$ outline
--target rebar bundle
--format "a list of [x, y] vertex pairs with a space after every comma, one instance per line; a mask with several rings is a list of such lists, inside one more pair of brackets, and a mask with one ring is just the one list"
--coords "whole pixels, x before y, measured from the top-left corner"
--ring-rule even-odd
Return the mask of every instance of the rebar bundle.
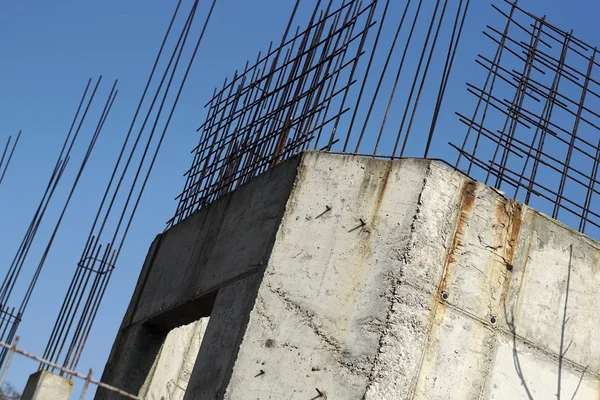
[[[56, 221], [41, 258], [36, 267], [18, 307], [9, 308], [8, 304], [12, 302], [12, 297], [17, 281], [21, 275], [30, 250], [42, 221], [50, 204], [73, 154], [74, 145], [79, 137], [101, 82], [101, 76], [97, 81], [90, 93], [92, 78], [88, 82], [70, 128], [67, 134], [50, 178], [30, 224], [12, 261], [0, 286], [0, 308], [2, 316], [0, 323], [0, 341], [9, 343], [13, 340], [29, 302], [54, 241], [86, 165], [104, 125], [117, 94], [116, 81], [112, 87], [94, 131], [89, 141], [86, 151], [79, 164], [76, 177], [71, 184], [66, 200], [62, 204], [61, 213]], [[4, 361], [7, 350], [3, 348], [0, 352], [0, 366]]]
[[506, 11], [493, 5], [506, 21], [502, 30], [489, 26], [484, 34], [496, 44], [496, 51], [492, 57], [479, 54], [477, 63], [488, 72], [483, 86], [468, 84], [468, 91], [478, 99], [472, 115], [457, 114], [468, 129], [461, 144], [451, 144], [459, 153], [455, 163], [455, 167], [521, 201], [549, 214], [583, 232], [594, 234], [600, 226], [600, 214], [592, 209], [599, 195], [597, 175], [600, 158], [600, 82], [592, 77], [599, 71], [600, 61], [597, 49], [574, 36], [572, 31], [564, 31], [522, 9], [515, 3], [505, 1], [511, 7]]
[[[168, 226], [176, 223], [260, 173], [298, 152], [309, 149], [399, 158], [409, 154], [427, 157], [470, 1], [437, 1], [434, 7], [430, 7], [421, 0], [401, 2], [384, 1], [317, 1], [303, 28], [299, 28], [301, 1], [296, 1], [283, 36], [276, 46], [271, 44], [265, 54], [260, 53], [253, 63], [247, 62], [243, 70], [224, 82], [207, 104], [207, 116], [200, 128], [200, 142], [193, 152], [193, 164], [187, 172], [184, 190], [178, 197], [177, 209]], [[432, 86], [438, 95], [429, 99], [427, 106], [419, 108], [421, 93]], [[418, 118], [426, 123], [426, 133], [416, 136], [410, 136]]]
[[[188, 13], [182, 13], [182, 0], [179, 0], [156, 59], [102, 198], [88, 237], [47, 344], [43, 357], [70, 370], [76, 369], [129, 230], [186, 81], [213, 11], [216, 0], [209, 6], [200, 32], [190, 41], [190, 34], [198, 12], [199, 2], [194, 0]], [[163, 72], [159, 74], [159, 66], [166, 63]], [[51, 368], [41, 363], [40, 369]], [[177, 26], [181, 27], [176, 34]]]

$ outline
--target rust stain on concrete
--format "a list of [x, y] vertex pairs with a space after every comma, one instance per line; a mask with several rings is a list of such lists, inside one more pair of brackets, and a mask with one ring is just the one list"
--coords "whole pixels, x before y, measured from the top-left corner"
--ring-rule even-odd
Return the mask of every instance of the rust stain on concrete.
[[459, 196], [459, 213], [454, 234], [452, 240], [450, 248], [448, 250], [446, 260], [444, 267], [444, 271], [441, 283], [438, 289], [438, 298], [440, 298], [441, 294], [447, 288], [450, 271], [456, 266], [458, 259], [458, 249], [463, 246], [463, 241], [465, 230], [472, 213], [475, 201], [476, 181], [467, 181], [461, 188]]
[[515, 315], [519, 315], [519, 309], [521, 304], [520, 300], [520, 295], [522, 291], [525, 278], [526, 271], [532, 245], [535, 229], [534, 220], [535, 222], [536, 213], [529, 213], [531, 219], [530, 223], [531, 227], [531, 232], [528, 242], [526, 251], [524, 255], [522, 271], [520, 280], [519, 285], [518, 291], [516, 294], [516, 299], [515, 304], [513, 310]]
[[518, 244], [518, 240], [521, 232], [522, 224], [522, 206], [517, 201], [511, 200], [507, 203], [511, 205], [512, 210], [509, 229], [510, 231], [509, 235], [507, 239], [507, 245], [505, 253], [505, 258], [508, 264], [509, 270], [512, 270], [512, 266], [514, 261], [514, 257]]
[[375, 223], [379, 215], [381, 208], [384, 195], [386, 191], [388, 185], [389, 179], [392, 169], [392, 163], [389, 163], [388, 167], [386, 170], [382, 179], [382, 183], [380, 184], [375, 203], [375, 208], [372, 214], [372, 223]]
[[[356, 242], [356, 253], [347, 269], [349, 277], [346, 307], [344, 308], [343, 315], [345, 322], [351, 321], [351, 316], [359, 289], [363, 285], [366, 269], [373, 251], [373, 233], [379, 219], [383, 201], [388, 184], [393, 165], [394, 164], [388, 163], [386, 169], [375, 176], [371, 175], [366, 175], [363, 179], [359, 191], [360, 196], [364, 196], [369, 199], [365, 205], [368, 205], [365, 210], [366, 215], [362, 216], [361, 221], [366, 224], [359, 229], [348, 233]], [[347, 326], [345, 330], [350, 329]]]
[[[502, 252], [502, 256], [505, 268], [502, 271], [504, 279], [502, 282], [502, 289], [500, 295], [500, 306], [505, 306], [509, 290], [513, 267], [515, 254], [518, 246], [518, 240], [521, 233], [522, 223], [522, 206], [516, 201], [512, 200], [508, 200], [501, 203], [502, 207], [497, 207], [497, 218], [506, 224], [506, 229], [501, 238]], [[500, 208], [503, 210], [500, 216]]]

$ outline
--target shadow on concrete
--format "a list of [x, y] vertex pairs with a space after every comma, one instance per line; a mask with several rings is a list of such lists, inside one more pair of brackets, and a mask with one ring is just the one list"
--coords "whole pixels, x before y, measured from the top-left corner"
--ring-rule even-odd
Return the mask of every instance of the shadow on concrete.
[[[557, 389], [557, 399], [560, 400], [562, 393], [562, 375], [564, 358], [572, 343], [572, 339], [565, 348], [565, 338], [566, 326], [569, 320], [568, 313], [568, 303], [570, 292], [570, 287], [572, 267], [573, 249], [572, 243], [569, 247], [569, 260], [567, 272], [567, 276], [565, 294], [565, 299], [563, 311], [563, 321], [561, 327], [561, 337], [559, 355]], [[577, 386], [571, 398], [572, 400], [576, 397], [588, 367], [586, 365], [581, 375]]]
[[517, 338], [515, 321], [514, 316], [514, 310], [511, 309], [510, 314], [510, 319], [507, 311], [506, 304], [505, 305], [504, 310], [506, 322], [510, 330], [512, 338], [513, 352], [513, 361], [516, 372], [519, 378], [529, 400], [534, 400], [528, 385], [527, 384], [521, 365], [519, 358], [517, 347]]
[[[572, 269], [573, 247], [571, 244], [569, 250], [569, 260], [567, 274], [565, 293], [565, 299], [563, 309], [563, 320], [561, 326], [561, 332], [560, 345], [558, 359], [557, 389], [556, 398], [560, 400], [562, 395], [562, 376], [564, 365], [564, 358], [572, 343], [572, 339], [565, 347], [565, 336], [567, 323], [569, 322], [568, 311], [568, 303], [570, 292], [571, 275]], [[525, 376], [519, 358], [517, 347], [517, 337], [515, 320], [514, 315], [514, 310], [510, 310], [510, 315], [509, 317], [507, 308], [505, 303], [504, 309], [505, 319], [511, 334], [513, 343], [513, 360], [515, 369], [529, 400], [535, 400], [526, 381]], [[584, 367], [577, 386], [570, 400], [575, 399], [580, 387], [588, 367]]]

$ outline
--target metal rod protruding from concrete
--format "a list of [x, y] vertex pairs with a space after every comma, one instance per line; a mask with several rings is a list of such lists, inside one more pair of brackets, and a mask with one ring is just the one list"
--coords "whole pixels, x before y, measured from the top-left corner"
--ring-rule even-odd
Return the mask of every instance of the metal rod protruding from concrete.
[[11, 346], [8, 358], [6, 363], [0, 375], [0, 388], [2, 388], [5, 378], [11, 363], [13, 357], [20, 338], [17, 336], [13, 342], [12, 346]]

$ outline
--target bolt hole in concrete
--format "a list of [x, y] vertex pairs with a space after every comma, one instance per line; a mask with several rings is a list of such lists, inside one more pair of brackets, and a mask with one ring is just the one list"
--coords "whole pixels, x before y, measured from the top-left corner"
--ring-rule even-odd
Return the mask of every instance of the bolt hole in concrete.
[[444, 292], [446, 291], [442, 292], [441, 296], [443, 300], [448, 300], [449, 296], [448, 292]]
[[159, 399], [163, 398], [171, 400], [183, 400], [194, 364], [196, 360], [204, 334], [209, 321], [209, 317], [204, 317], [195, 322], [171, 330], [161, 348], [140, 392], [140, 397], [148, 399]]

